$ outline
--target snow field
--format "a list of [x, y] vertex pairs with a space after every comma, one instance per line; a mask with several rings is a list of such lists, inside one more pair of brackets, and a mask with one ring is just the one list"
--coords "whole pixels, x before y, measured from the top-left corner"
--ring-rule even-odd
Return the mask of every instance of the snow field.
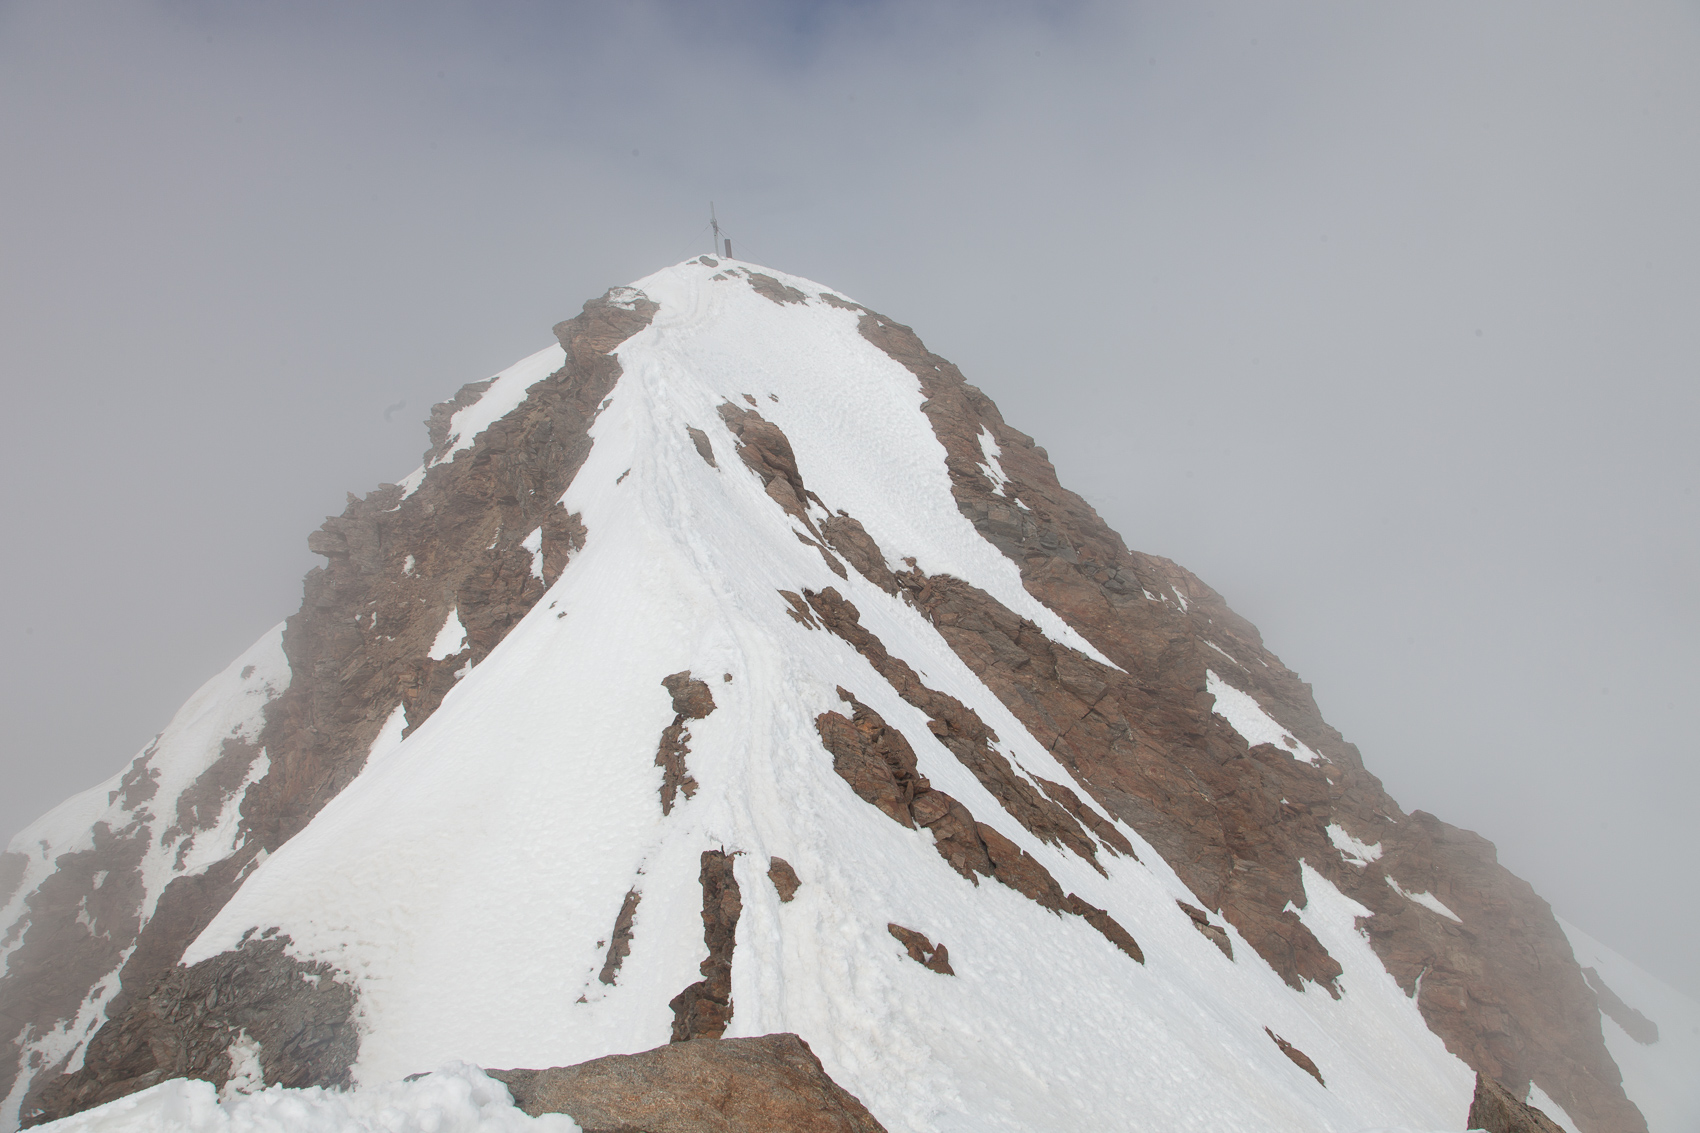
[[[793, 622], [777, 590], [837, 586], [890, 651], [983, 716], [1019, 769], [1071, 781], [915, 611], [857, 576], [838, 580], [742, 463], [714, 407], [748, 393], [792, 441], [807, 486], [863, 523], [887, 555], [968, 579], [1075, 649], [1096, 651], [1021, 588], [1017, 571], [958, 514], [914, 377], [859, 337], [854, 313], [815, 303], [781, 306], [691, 263], [638, 283], [662, 307], [653, 324], [618, 350], [625, 372], [594, 428], [594, 449], [563, 501], [584, 517], [589, 540], [544, 598], [421, 728], [378, 760], [252, 876], [184, 957], [190, 964], [234, 946], [248, 928], [282, 927], [302, 958], [330, 960], [359, 986], [363, 1042], [355, 1072], [362, 1089], [453, 1058], [488, 1067], [563, 1065], [667, 1042], [670, 998], [696, 979], [703, 955], [699, 853], [733, 851], [744, 906], [733, 960], [734, 1036], [794, 1030], [890, 1130], [1356, 1130], [1372, 1125], [1460, 1128], [1473, 1078], [1430, 1032], [1352, 926], [1358, 908], [1308, 871], [1306, 922], [1345, 967], [1343, 998], [1288, 988], [1235, 932], [1235, 963], [1196, 932], [1174, 900], [1198, 901], [1130, 828], [1141, 861], [1099, 854], [1110, 876], [1026, 833], [930, 733], [923, 718], [841, 639]], [[925, 831], [906, 830], [855, 796], [834, 771], [813, 724], [820, 711], [845, 711], [841, 684], [910, 738], [925, 776], [1040, 860], [1067, 890], [1107, 910], [1140, 941], [1148, 963], [1136, 965], [1078, 918], [1057, 916], [989, 878], [974, 886], [948, 868]], [[673, 713], [661, 677], [686, 668], [710, 685], [718, 710], [691, 725], [689, 767], [701, 790], [661, 816], [654, 750]], [[632, 886], [641, 890], [632, 948], [612, 988], [596, 980], [617, 911]], [[885, 930], [894, 920], [949, 946], [954, 978], [915, 965]], [[804, 883], [793, 902], [782, 905], [764, 873], [772, 855], [787, 858]], [[1262, 1034], [1265, 1025], [1306, 1051], [1328, 1079], [1323, 1090]], [[686, 425], [708, 434], [720, 467], [712, 469], [691, 446]], [[818, 285], [781, 276], [812, 296]]]
[[566, 1115], [546, 1114], [534, 1119], [515, 1107], [505, 1085], [472, 1066], [453, 1064], [409, 1082], [396, 1082], [354, 1091], [274, 1088], [221, 1100], [211, 1083], [177, 1078], [77, 1115], [36, 1128], [53, 1133], [578, 1133], [580, 1127]]

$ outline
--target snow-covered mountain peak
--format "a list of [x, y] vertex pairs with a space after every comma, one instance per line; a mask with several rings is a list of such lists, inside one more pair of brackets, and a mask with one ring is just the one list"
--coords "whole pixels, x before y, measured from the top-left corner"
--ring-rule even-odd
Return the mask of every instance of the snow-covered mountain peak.
[[[133, 771], [161, 792], [147, 813], [67, 803], [58, 873], [32, 848], [12, 906], [4, 1008], [21, 1046], [5, 1104], [27, 1118], [71, 1113], [181, 1074], [226, 1085], [238, 1062], [270, 1083], [374, 1085], [455, 1060], [487, 1067], [563, 1065], [696, 1037], [796, 1033], [889, 1130], [1461, 1128], [1476, 1072], [1550, 1100], [1582, 1132], [1646, 1128], [1616, 1079], [1593, 991], [1545, 904], [1494, 861], [1491, 844], [1392, 802], [1290, 672], [1208, 586], [1167, 560], [1130, 552], [1084, 501], [1058, 485], [1047, 455], [906, 327], [804, 278], [705, 255], [611, 290], [555, 329], [558, 341], [436, 407], [425, 464], [332, 517], [309, 541], [327, 563], [307, 577], [305, 602], [253, 668], [271, 675], [263, 702], [229, 681], [210, 692], [243, 748], [169, 730]], [[89, 911], [95, 873], [131, 877], [129, 856], [217, 765], [216, 836], [132, 886], [117, 930]], [[56, 954], [78, 957], [76, 980], [46, 1007], [40, 995]]]

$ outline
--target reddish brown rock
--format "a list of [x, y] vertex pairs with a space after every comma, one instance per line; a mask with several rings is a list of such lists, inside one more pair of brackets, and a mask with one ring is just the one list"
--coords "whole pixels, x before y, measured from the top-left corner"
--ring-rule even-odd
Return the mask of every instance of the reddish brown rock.
[[1197, 930], [1219, 948], [1230, 960], [1233, 958], [1232, 943], [1226, 931], [1219, 926], [1212, 924], [1204, 911], [1183, 901], [1175, 902], [1188, 916]]
[[803, 482], [792, 446], [782, 431], [755, 411], [726, 402], [718, 407], [719, 414], [738, 440], [737, 452], [742, 461], [760, 478], [769, 496], [815, 535], [820, 535], [806, 508], [811, 496]]
[[793, 900], [801, 883], [792, 866], [784, 858], [774, 857], [770, 859], [768, 874], [782, 903], [787, 903]]
[[689, 986], [669, 1003], [675, 1016], [671, 1041], [678, 1043], [697, 1038], [720, 1038], [733, 1016], [730, 975], [737, 923], [742, 912], [741, 893], [734, 874], [733, 856], [720, 851], [704, 851], [701, 856], [700, 880], [703, 893], [704, 940], [710, 954], [698, 967], [704, 979]]
[[1266, 1026], [1264, 1031], [1277, 1046], [1293, 1063], [1312, 1077], [1321, 1085], [1326, 1087], [1326, 1082], [1313, 1060], [1302, 1051]]
[[933, 834], [935, 849], [960, 875], [977, 885], [979, 876], [991, 876], [1048, 909], [1080, 916], [1128, 955], [1143, 963], [1143, 955], [1133, 937], [1105, 912], [1071, 894], [1067, 896], [1047, 869], [996, 829], [976, 821], [964, 805], [917, 774], [915, 753], [905, 737], [842, 687], [838, 695], [853, 708], [851, 719], [830, 711], [817, 717], [817, 729], [838, 773], [859, 796], [905, 826], [926, 828]]
[[899, 589], [895, 576], [888, 566], [881, 550], [859, 521], [842, 510], [823, 521], [820, 526], [823, 539], [859, 573], [888, 593], [898, 594]]
[[705, 432], [693, 426], [687, 426], [687, 432], [696, 450], [699, 454], [710, 467], [718, 468], [711, 443]]
[[670, 813], [680, 791], [689, 799], [698, 789], [697, 781], [688, 773], [686, 758], [690, 751], [688, 721], [706, 718], [716, 707], [711, 691], [705, 682], [693, 678], [689, 670], [667, 676], [661, 681], [671, 694], [675, 715], [674, 720], [664, 729], [659, 743], [655, 762], [663, 771], [663, 779], [659, 789], [663, 815]]
[[859, 1100], [833, 1082], [805, 1042], [789, 1033], [737, 1039], [692, 1039], [636, 1054], [610, 1056], [570, 1067], [541, 1070], [491, 1070], [490, 1075], [508, 1085], [517, 1105], [528, 1114], [565, 1113], [587, 1133], [885, 1133]]
[[1563, 1133], [1562, 1128], [1538, 1109], [1529, 1105], [1498, 1082], [1478, 1072], [1476, 1087], [1467, 1120], [1470, 1130], [1483, 1130], [1487, 1133]]
[[888, 932], [903, 945], [909, 957], [930, 970], [941, 974], [954, 976], [954, 972], [949, 963], [947, 947], [941, 942], [935, 945], [923, 933], [894, 923], [888, 923]]
[[925, 687], [914, 669], [901, 659], [891, 656], [877, 636], [861, 626], [859, 610], [830, 586], [819, 592], [805, 589], [803, 595], [821, 624], [857, 649], [905, 700], [927, 714], [932, 733], [1025, 828], [1044, 841], [1066, 846], [1104, 872], [1096, 859], [1097, 845], [1068, 810], [1034, 788], [1027, 780], [1017, 775], [1003, 754], [992, 746], [999, 738], [976, 713], [954, 697]]
[[1132, 935], [1109, 915], [1107, 911], [1093, 906], [1071, 892], [1064, 902], [1064, 910], [1083, 918], [1112, 944], [1141, 965], [1145, 960], [1142, 950]]
[[[104, 821], [93, 827], [91, 848], [58, 856], [55, 870], [26, 898], [21, 944], [7, 956], [5, 976], [0, 981], [0, 1023], [8, 1037], [45, 1032], [75, 1017], [92, 988], [119, 967], [141, 928], [139, 909], [144, 892], [139, 867], [151, 829], [138, 818], [116, 832]], [[0, 1089], [11, 1090], [16, 1082], [22, 1050], [16, 1046], [0, 1064]], [[26, 1097], [23, 1111], [30, 1114], [38, 1105]], [[63, 1068], [46, 1067], [48, 1077]]]
[[600, 982], [606, 985], [616, 985], [619, 970], [630, 951], [633, 935], [633, 924], [636, 910], [642, 895], [634, 887], [626, 895], [618, 912], [613, 930], [610, 936], [604, 965], [598, 977]]
[[1065, 899], [1063, 891], [1052, 875], [1030, 855], [994, 828], [984, 823], [978, 823], [977, 831], [992, 863], [994, 877], [1051, 911], [1059, 911], [1063, 908]]
[[932, 791], [929, 782], [918, 775], [915, 753], [905, 737], [843, 688], [838, 688], [840, 698], [852, 707], [851, 719], [831, 711], [817, 716], [817, 729], [828, 752], [833, 756], [834, 769], [858, 796], [903, 825], [913, 828], [916, 822], [910, 808], [918, 795]]

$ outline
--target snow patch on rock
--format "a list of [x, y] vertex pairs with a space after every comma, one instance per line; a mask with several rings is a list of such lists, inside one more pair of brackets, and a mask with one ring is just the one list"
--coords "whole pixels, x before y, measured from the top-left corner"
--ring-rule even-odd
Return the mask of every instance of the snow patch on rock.
[[427, 654], [429, 660], [442, 660], [453, 656], [465, 649], [466, 639], [466, 631], [458, 615], [458, 607], [453, 607], [450, 611], [444, 623]]
[[1361, 867], [1379, 859], [1382, 855], [1382, 843], [1367, 844], [1352, 836], [1336, 823], [1330, 823], [1326, 828], [1326, 833], [1332, 843], [1349, 863]]
[[1411, 901], [1457, 923], [1462, 923], [1461, 918], [1431, 893], [1424, 891], [1411, 891], [1404, 888], [1390, 875], [1385, 877], [1386, 883], [1402, 896]]
[[1229, 684], [1211, 670], [1207, 670], [1207, 691], [1215, 698], [1214, 713], [1225, 719], [1250, 746], [1270, 744], [1289, 752], [1294, 758], [1313, 765], [1321, 762], [1323, 757], [1300, 741], [1273, 719], [1252, 696]]

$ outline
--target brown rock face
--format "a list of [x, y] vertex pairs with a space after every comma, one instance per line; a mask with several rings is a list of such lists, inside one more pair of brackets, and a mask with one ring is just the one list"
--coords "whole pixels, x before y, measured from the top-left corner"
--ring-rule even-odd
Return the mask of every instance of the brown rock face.
[[1484, 1130], [1488, 1133], [1562, 1133], [1562, 1128], [1538, 1109], [1529, 1105], [1498, 1082], [1478, 1072], [1476, 1087], [1467, 1121], [1471, 1130]]
[[53, 1080], [35, 1096], [37, 1109], [25, 1117], [25, 1126], [53, 1120], [177, 1077], [194, 1077], [223, 1086], [232, 1072], [231, 1046], [244, 1036], [257, 1044], [265, 1082], [289, 1086], [348, 1085], [348, 1072], [358, 1052], [359, 1038], [352, 1020], [356, 995], [327, 964], [305, 964], [287, 955], [288, 937], [248, 938], [241, 947], [189, 967], [168, 968], [115, 1026], [108, 1024], [91, 1041], [85, 1068]]
[[945, 975], [955, 975], [949, 963], [947, 947], [941, 942], [935, 945], [923, 933], [894, 923], [888, 923], [888, 932], [903, 945], [908, 956], [930, 970]]
[[1226, 931], [1210, 922], [1208, 915], [1203, 911], [1183, 901], [1176, 901], [1177, 905], [1188, 915], [1197, 930], [1214, 944], [1231, 960], [1233, 956], [1232, 943]]
[[1143, 955], [1134, 938], [1107, 913], [1064, 891], [1045, 867], [991, 826], [976, 821], [964, 805], [947, 793], [933, 789], [925, 777], [918, 775], [915, 754], [906, 737], [842, 687], [839, 696], [853, 708], [851, 719], [834, 712], [821, 713], [815, 721], [824, 747], [833, 756], [835, 770], [861, 798], [904, 826], [927, 828], [934, 836], [936, 850], [960, 875], [977, 885], [980, 876], [990, 876], [1052, 911], [1080, 916], [1131, 958], [1143, 963]]
[[[0, 1021], [15, 1035], [34, 1020], [65, 1020], [133, 940], [105, 1024], [90, 1045], [80, 1083], [115, 1085], [138, 1079], [110, 1060], [121, 1047], [106, 1032], [141, 1033], [166, 1009], [143, 1002], [178, 994], [186, 985], [162, 979], [235, 891], [261, 851], [276, 851], [359, 773], [375, 738], [394, 709], [402, 707], [409, 732], [424, 723], [467, 668], [480, 662], [539, 599], [587, 537], [584, 527], [556, 503], [591, 451], [589, 431], [622, 371], [611, 351], [650, 322], [657, 306], [638, 293], [618, 288], [554, 329], [568, 357], [564, 368], [532, 387], [523, 404], [480, 434], [470, 449], [445, 460], [452, 413], [475, 400], [487, 383], [475, 383], [433, 411], [428, 473], [412, 495], [391, 484], [349, 505], [309, 538], [309, 547], [328, 561], [307, 575], [303, 606], [286, 624], [283, 643], [293, 676], [289, 689], [269, 705], [257, 744], [269, 757], [269, 772], [241, 799], [241, 836], [234, 854], [197, 876], [171, 881], [141, 931], [140, 892], [125, 893], [134, 869], [113, 861], [70, 862], [32, 901], [30, 928], [0, 987]], [[102, 932], [76, 944], [78, 893], [60, 910], [55, 895], [76, 877], [104, 872], [115, 905]], [[200, 821], [216, 791], [240, 779], [257, 752], [231, 749], [172, 815], [177, 824]], [[42, 1068], [23, 1107], [27, 1116], [52, 1095], [59, 1116], [83, 1105], [81, 1087], [54, 1088], [55, 1067]], [[464, 649], [440, 661], [425, 656], [452, 610], [467, 631]], [[140, 799], [154, 787], [143, 757], [122, 790]], [[150, 833], [139, 822], [134, 830], [113, 832], [104, 857], [125, 853], [118, 844]], [[234, 1017], [217, 1005], [206, 1009], [206, 1025], [228, 1029]], [[520, 544], [541, 528], [541, 561]], [[0, 1094], [10, 1087], [18, 1071], [15, 1063], [0, 1069]], [[249, 969], [275, 962], [268, 951], [246, 958]]]
[[737, 923], [742, 911], [741, 893], [733, 870], [733, 856], [720, 851], [704, 851], [701, 857], [700, 879], [703, 892], [704, 939], [710, 953], [698, 968], [704, 978], [689, 986], [669, 1003], [675, 1015], [671, 1042], [678, 1043], [699, 1038], [720, 1038], [732, 1017], [730, 975]]
[[770, 859], [768, 874], [782, 903], [787, 903], [793, 900], [801, 883], [792, 866], [784, 858], [774, 857]]
[[617, 981], [618, 973], [625, 959], [629, 954], [633, 936], [633, 923], [641, 895], [635, 888], [628, 891], [624, 899], [609, 940], [605, 963], [598, 977], [600, 982], [606, 985], [614, 985]]
[[832, 587], [819, 592], [804, 590], [804, 596], [821, 624], [857, 649], [906, 701], [928, 714], [931, 732], [1023, 826], [1043, 840], [1068, 847], [1102, 871], [1096, 859], [1097, 844], [1067, 809], [1041, 793], [1014, 772], [1007, 759], [992, 746], [999, 738], [976, 713], [954, 697], [925, 687], [912, 667], [890, 654], [876, 636], [860, 625], [860, 612]]
[[689, 775], [685, 758], [689, 753], [688, 720], [706, 718], [716, 707], [711, 691], [705, 682], [693, 678], [689, 670], [667, 676], [661, 682], [671, 695], [675, 714], [674, 721], [663, 730], [655, 761], [663, 770], [660, 798], [663, 815], [670, 813], [681, 790], [688, 799], [699, 789], [696, 780]]
[[1323, 1077], [1313, 1060], [1295, 1046], [1266, 1027], [1265, 1032], [1282, 1052], [1297, 1066], [1315, 1079], [1319, 1085], [1327, 1086]]
[[884, 1129], [855, 1097], [833, 1082], [803, 1039], [789, 1033], [727, 1040], [695, 1039], [636, 1054], [610, 1056], [570, 1067], [541, 1070], [489, 1070], [491, 1076], [505, 1082], [526, 1114], [566, 1113], [588, 1133], [884, 1133]]

